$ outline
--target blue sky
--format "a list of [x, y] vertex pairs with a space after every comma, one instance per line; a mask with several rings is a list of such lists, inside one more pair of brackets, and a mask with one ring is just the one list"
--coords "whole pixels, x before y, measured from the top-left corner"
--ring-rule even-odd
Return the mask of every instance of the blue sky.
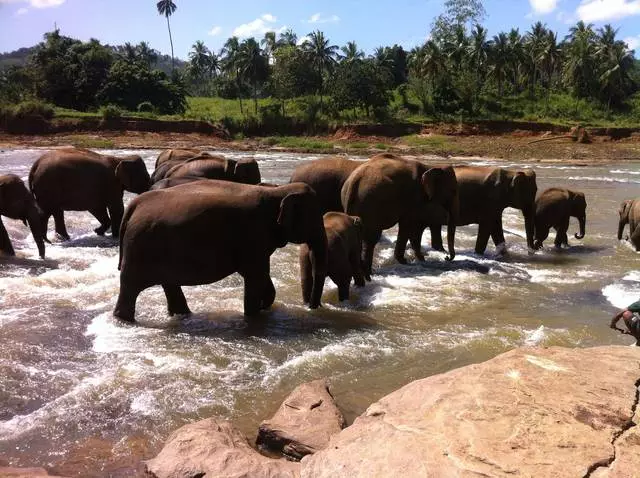
[[[174, 0], [178, 8], [171, 20], [176, 57], [186, 58], [191, 45], [197, 40], [202, 40], [216, 52], [230, 35], [262, 37], [265, 31], [292, 28], [301, 37], [315, 29], [322, 29], [334, 44], [342, 45], [354, 39], [368, 54], [377, 46], [398, 43], [409, 49], [425, 40], [435, 16], [441, 12], [443, 0], [246, 0], [233, 2], [218, 0]], [[0, 53], [35, 44], [57, 24], [63, 34], [85, 40], [93, 37], [110, 44], [147, 41], [157, 50], [169, 54], [170, 48], [165, 19], [157, 14], [154, 0], [0, 0]], [[562, 35], [580, 18], [599, 26], [609, 22], [620, 29], [620, 37], [627, 40], [631, 47], [640, 49], [640, 0], [484, 0], [487, 16], [484, 23], [491, 35], [514, 26], [524, 32], [539, 19]]]

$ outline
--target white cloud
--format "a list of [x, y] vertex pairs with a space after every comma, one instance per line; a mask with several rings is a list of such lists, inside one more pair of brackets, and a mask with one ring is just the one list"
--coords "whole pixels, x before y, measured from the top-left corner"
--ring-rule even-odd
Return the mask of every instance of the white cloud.
[[640, 35], [633, 37], [628, 37], [624, 39], [624, 42], [627, 43], [629, 49], [631, 50], [635, 50], [639, 48], [640, 46]]
[[284, 31], [285, 27], [275, 27], [274, 23], [276, 22], [277, 18], [271, 14], [267, 13], [256, 19], [248, 23], [240, 25], [233, 30], [233, 35], [241, 38], [245, 38], [264, 34], [269, 31], [275, 31], [279, 32]]
[[311, 40], [311, 37], [307, 35], [306, 35], [299, 38], [298, 38], [297, 42], [297, 46], [300, 46], [307, 42]]
[[[56, 7], [62, 5], [66, 0], [0, 0], [0, 5], [4, 4], [17, 3], [28, 3], [32, 7], [40, 9], [45, 8]], [[19, 15], [22, 15], [28, 11], [24, 6], [17, 11], [21, 12]]]
[[552, 12], [557, 8], [558, 0], [528, 0], [534, 13], [541, 15], [548, 14]]
[[28, 9], [23, 7], [23, 8], [18, 9], [15, 13], [15, 16], [20, 16], [25, 14], [28, 13]]
[[222, 30], [222, 27], [220, 26], [214, 26], [208, 33], [208, 35], [212, 36], [216, 36], [220, 34]]
[[582, 0], [576, 11], [578, 18], [586, 22], [604, 21], [620, 19], [629, 16], [640, 14], [640, 0]]
[[315, 24], [330, 23], [336, 23], [340, 21], [340, 18], [336, 15], [325, 16], [321, 13], [314, 13], [305, 23]]

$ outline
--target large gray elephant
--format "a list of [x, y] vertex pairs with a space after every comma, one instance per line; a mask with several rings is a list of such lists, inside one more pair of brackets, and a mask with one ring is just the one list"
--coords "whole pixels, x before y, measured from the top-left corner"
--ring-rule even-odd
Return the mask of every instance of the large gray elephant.
[[[460, 211], [457, 222], [458, 226], [473, 224], [479, 225], [475, 249], [477, 254], [484, 254], [490, 236], [497, 247], [501, 247], [505, 242], [502, 220], [502, 214], [505, 208], [510, 207], [522, 210], [525, 220], [526, 238], [528, 247], [533, 251], [533, 245], [535, 210], [535, 199], [537, 191], [536, 175], [534, 171], [530, 169], [519, 171], [490, 167], [461, 166], [454, 169], [458, 185]], [[442, 216], [441, 220], [430, 225], [432, 242], [432, 248], [442, 250], [441, 224], [446, 224]]]
[[258, 164], [255, 159], [250, 158], [237, 160], [229, 159], [219, 155], [211, 155], [207, 153], [201, 153], [182, 161], [167, 161], [160, 164], [159, 169], [155, 171], [151, 179], [154, 183], [163, 179], [172, 179], [186, 177], [194, 177], [223, 180], [239, 183], [258, 185], [261, 181], [261, 177]]
[[578, 218], [580, 230], [574, 237], [580, 240], [585, 237], [586, 213], [586, 201], [584, 193], [576, 192], [563, 188], [549, 188], [539, 195], [535, 202], [535, 221], [534, 248], [537, 250], [541, 248], [552, 227], [557, 231], [554, 243], [556, 248], [560, 248], [564, 245], [568, 246], [567, 232], [569, 225], [570, 217]]
[[630, 200], [626, 200], [622, 202], [619, 211], [618, 240], [622, 240], [622, 236], [627, 223], [629, 226], [629, 230], [630, 234], [627, 238], [633, 245], [636, 251], [640, 251], [640, 198]]
[[[362, 250], [362, 224], [360, 218], [337, 212], [329, 212], [323, 215], [323, 221], [328, 243], [328, 275], [338, 287], [339, 301], [349, 300], [350, 280], [354, 279], [356, 286], [362, 287], [366, 284], [360, 255]], [[311, 300], [313, 281], [313, 251], [304, 243], [300, 248], [299, 253], [302, 293], [304, 302], [308, 304]]]
[[134, 321], [136, 299], [141, 291], [155, 285], [162, 285], [166, 296], [169, 314], [186, 314], [190, 312], [180, 286], [213, 283], [235, 272], [244, 278], [244, 314], [251, 317], [271, 306], [275, 298], [275, 289], [270, 277], [270, 256], [277, 248], [284, 247], [288, 242], [308, 244], [311, 254], [313, 282], [310, 303], [311, 308], [319, 307], [327, 268], [327, 240], [315, 192], [307, 184], [297, 183], [276, 187], [254, 186], [215, 180], [202, 180], [149, 192], [134, 199], [124, 214], [120, 243], [120, 291], [113, 316], [125, 321]]
[[418, 260], [425, 260], [420, 245], [422, 233], [427, 226], [433, 222], [432, 211], [450, 218], [448, 232], [449, 260], [453, 260], [455, 253], [454, 241], [458, 211], [458, 189], [455, 174], [452, 167], [432, 167], [417, 161], [410, 160], [391, 154], [384, 154], [373, 157], [350, 174], [343, 187], [341, 194], [343, 208], [347, 214], [362, 218], [364, 249], [363, 260], [367, 279], [371, 278], [374, 249], [381, 237], [382, 231], [398, 224], [398, 236], [394, 254], [399, 263], [407, 263], [404, 254], [409, 240]]
[[[30, 227], [33, 237], [35, 241], [41, 258], [45, 258], [45, 233], [42, 227], [37, 206], [33, 197], [26, 187], [23, 181], [17, 176], [13, 174], [0, 175], [0, 215], [13, 219], [21, 220]], [[14, 256], [15, 252], [7, 232], [0, 217], [0, 252], [5, 255]]]
[[363, 163], [362, 161], [349, 160], [343, 157], [332, 157], [328, 158], [323, 158], [310, 161], [296, 168], [293, 173], [290, 182], [303, 182], [310, 185], [317, 193], [323, 213], [332, 211], [339, 212], [343, 212], [341, 196], [342, 187], [351, 173]]
[[166, 173], [175, 166], [193, 157], [203, 154], [202, 151], [195, 149], [169, 149], [161, 152], [156, 161], [154, 170], [151, 176], [151, 182], [154, 184], [165, 177]]
[[29, 185], [39, 207], [43, 229], [46, 233], [48, 220], [53, 214], [57, 236], [65, 240], [69, 239], [64, 220], [64, 211], [89, 211], [101, 224], [95, 231], [98, 235], [103, 235], [110, 226], [114, 237], [117, 238], [124, 209], [123, 194], [125, 190], [139, 194], [148, 190], [150, 183], [150, 178], [145, 165], [140, 156], [136, 155], [120, 157], [102, 155], [89, 150], [74, 148], [65, 148], [45, 153], [32, 166], [29, 176]]

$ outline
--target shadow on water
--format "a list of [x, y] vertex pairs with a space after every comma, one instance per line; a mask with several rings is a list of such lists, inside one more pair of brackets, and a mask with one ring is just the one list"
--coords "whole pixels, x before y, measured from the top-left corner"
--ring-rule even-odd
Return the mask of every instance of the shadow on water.
[[34, 276], [39, 275], [51, 269], [58, 269], [60, 261], [51, 259], [33, 259], [16, 256], [4, 256], [0, 255], [0, 271], [11, 273], [19, 271], [23, 276], [25, 271], [30, 275]]
[[100, 248], [108, 248], [117, 247], [119, 243], [117, 239], [115, 239], [111, 236], [86, 235], [77, 238], [62, 242], [56, 242], [57, 245], [64, 248], [73, 247]]
[[491, 267], [485, 264], [480, 263], [470, 259], [460, 259], [452, 261], [425, 258], [425, 261], [410, 262], [406, 264], [400, 264], [396, 263], [389, 266], [379, 267], [374, 271], [374, 276], [379, 276], [383, 277], [391, 275], [403, 277], [410, 277], [417, 274], [424, 275], [424, 273], [432, 273], [428, 275], [436, 276], [448, 272], [466, 271], [487, 274], [491, 271]]

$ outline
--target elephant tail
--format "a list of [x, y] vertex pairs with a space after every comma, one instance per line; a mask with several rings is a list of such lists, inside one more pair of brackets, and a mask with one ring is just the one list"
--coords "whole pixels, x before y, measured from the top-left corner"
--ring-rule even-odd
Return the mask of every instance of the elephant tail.
[[135, 207], [135, 202], [132, 202], [126, 209], [123, 216], [120, 229], [119, 238], [119, 253], [118, 270], [121, 270], [123, 258], [123, 243], [128, 223], [134, 211]]
[[352, 180], [345, 183], [341, 192], [342, 197], [343, 209], [346, 214], [352, 215], [356, 213], [355, 209], [357, 204], [357, 181]]
[[32, 166], [29, 172], [28, 179], [28, 185], [29, 189], [33, 194], [33, 183], [36, 167], [37, 169], [38, 161], [36, 161]]

